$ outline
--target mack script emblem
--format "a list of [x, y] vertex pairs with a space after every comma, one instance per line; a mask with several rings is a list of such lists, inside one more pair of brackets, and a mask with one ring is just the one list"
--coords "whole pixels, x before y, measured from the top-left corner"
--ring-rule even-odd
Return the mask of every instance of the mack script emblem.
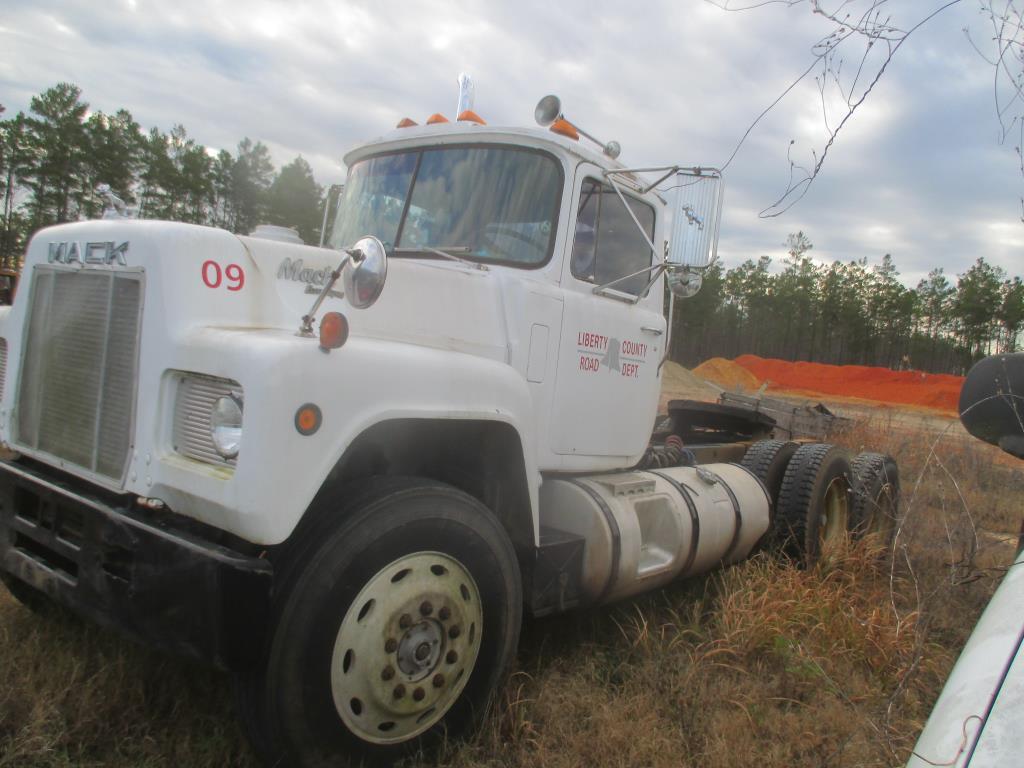
[[121, 266], [127, 266], [126, 255], [129, 248], [129, 240], [118, 244], [114, 241], [88, 242], [52, 242], [48, 244], [48, 262], [65, 264], [78, 263], [82, 265], [90, 264], [101, 265], [111, 265], [116, 263]]
[[304, 267], [302, 259], [293, 260], [286, 257], [280, 264], [277, 274], [277, 279], [285, 279], [317, 286], [323, 286], [332, 272], [331, 268], [315, 269]]

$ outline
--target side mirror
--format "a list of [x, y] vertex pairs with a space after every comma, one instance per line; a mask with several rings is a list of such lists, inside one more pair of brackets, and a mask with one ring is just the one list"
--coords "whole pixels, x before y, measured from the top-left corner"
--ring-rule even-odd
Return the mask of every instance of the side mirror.
[[671, 236], [667, 262], [680, 267], [705, 268], [713, 261], [716, 255], [723, 196], [723, 186], [720, 172], [714, 169], [702, 168], [690, 168], [677, 170], [674, 180], [675, 193], [672, 198], [671, 215]]
[[383, 289], [387, 274], [387, 258], [386, 251], [380, 240], [370, 235], [359, 239], [352, 248], [347, 250], [350, 256], [342, 270], [342, 277], [344, 293], [351, 305], [359, 309], [365, 309], [375, 304]]
[[960, 420], [967, 431], [980, 440], [996, 445], [1017, 458], [1024, 458], [1024, 353], [1013, 353], [987, 357], [975, 364], [969, 372], [962, 387], [959, 400]]

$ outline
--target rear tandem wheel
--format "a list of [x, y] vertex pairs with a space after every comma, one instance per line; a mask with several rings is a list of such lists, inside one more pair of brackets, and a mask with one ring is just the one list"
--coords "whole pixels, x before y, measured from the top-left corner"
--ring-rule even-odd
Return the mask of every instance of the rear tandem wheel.
[[776, 528], [783, 551], [798, 559], [807, 567], [813, 566], [827, 552], [847, 539], [851, 526], [851, 483], [852, 473], [849, 455], [844, 449], [830, 444], [806, 444], [797, 449], [787, 467], [780, 490], [776, 518]]
[[852, 464], [853, 486], [852, 490], [851, 529], [856, 539], [872, 535], [882, 547], [891, 547], [897, 529], [900, 495], [900, 478], [897, 464], [891, 456], [873, 452], [863, 452], [856, 457]]

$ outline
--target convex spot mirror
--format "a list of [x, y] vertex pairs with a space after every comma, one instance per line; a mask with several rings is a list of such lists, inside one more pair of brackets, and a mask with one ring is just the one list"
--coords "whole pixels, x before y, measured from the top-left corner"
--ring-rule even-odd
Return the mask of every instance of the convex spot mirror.
[[666, 260], [671, 264], [681, 267], [703, 268], [709, 266], [716, 256], [723, 195], [722, 177], [716, 169], [688, 168], [681, 169], [672, 177], [671, 214], [671, 235], [669, 251]]
[[344, 293], [352, 307], [365, 309], [375, 304], [383, 289], [387, 274], [387, 258], [386, 251], [380, 240], [372, 236], [366, 236], [357, 241], [354, 246], [347, 251], [350, 256], [343, 268], [342, 275]]
[[702, 277], [701, 273], [692, 269], [671, 269], [668, 274], [668, 284], [671, 291], [677, 299], [686, 299], [695, 296], [700, 290], [702, 286]]

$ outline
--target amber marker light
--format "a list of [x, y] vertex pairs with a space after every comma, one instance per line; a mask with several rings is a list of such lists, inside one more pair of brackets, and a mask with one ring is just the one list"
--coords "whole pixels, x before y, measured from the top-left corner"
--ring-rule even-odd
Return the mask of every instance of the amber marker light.
[[399, 122], [395, 128], [402, 128], [413, 127], [419, 124], [407, 117], [403, 117]]
[[322, 423], [322, 413], [319, 407], [312, 403], [306, 403], [297, 410], [294, 421], [297, 431], [304, 436], [309, 436], [318, 431]]
[[450, 122], [445, 116], [439, 113], [435, 113], [426, 119], [426, 124], [431, 125], [437, 124], [446, 123]]
[[327, 312], [321, 320], [319, 330], [319, 343], [321, 350], [326, 352], [342, 347], [347, 340], [349, 333], [349, 325], [345, 316], [339, 312]]
[[458, 121], [467, 122], [472, 122], [481, 125], [486, 125], [486, 122], [478, 114], [471, 110], [467, 109], [460, 113], [457, 118]]

